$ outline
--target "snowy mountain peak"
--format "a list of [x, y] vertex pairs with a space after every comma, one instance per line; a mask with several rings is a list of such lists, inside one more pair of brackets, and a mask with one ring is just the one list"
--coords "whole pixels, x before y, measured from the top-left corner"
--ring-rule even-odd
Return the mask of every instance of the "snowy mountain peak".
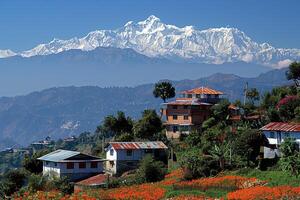
[[[84, 51], [89, 51], [99, 47], [131, 48], [139, 53], [152, 57], [162, 57], [177, 61], [221, 64], [227, 62], [244, 62], [261, 64], [273, 67], [281, 67], [288, 64], [293, 60], [300, 60], [300, 49], [278, 49], [273, 47], [267, 43], [260, 44], [254, 41], [243, 32], [236, 28], [226, 27], [216, 28], [212, 28], [205, 30], [198, 30], [192, 26], [186, 26], [181, 28], [176, 26], [163, 23], [158, 17], [152, 15], [140, 22], [129, 21], [123, 27], [113, 30], [98, 30], [88, 33], [85, 37], [66, 40], [55, 39], [47, 44], [41, 44], [30, 50], [19, 53], [17, 54], [25, 57], [29, 57], [39, 55], [45, 55], [54, 54], [73, 49], [80, 49]], [[0, 57], [6, 57], [14, 55], [16, 53], [0, 51]]]
[[6, 50], [0, 50], [0, 58], [4, 58], [14, 56], [17, 54], [12, 51], [8, 49]]

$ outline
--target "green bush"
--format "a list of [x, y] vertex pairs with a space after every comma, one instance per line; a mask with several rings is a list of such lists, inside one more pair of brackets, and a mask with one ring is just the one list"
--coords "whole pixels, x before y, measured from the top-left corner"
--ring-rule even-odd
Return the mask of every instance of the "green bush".
[[158, 181], [163, 180], [165, 175], [167, 172], [167, 170], [165, 166], [162, 162], [154, 160], [151, 155], [148, 155], [144, 157], [144, 158], [141, 162], [139, 167], [137, 171], [137, 180], [140, 182], [154, 182]]

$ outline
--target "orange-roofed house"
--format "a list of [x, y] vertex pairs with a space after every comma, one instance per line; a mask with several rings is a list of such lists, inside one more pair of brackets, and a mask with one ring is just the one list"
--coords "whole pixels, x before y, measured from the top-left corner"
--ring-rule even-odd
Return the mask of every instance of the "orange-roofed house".
[[201, 127], [203, 122], [208, 119], [211, 112], [210, 109], [212, 106], [220, 101], [223, 94], [224, 93], [207, 87], [200, 87], [197, 88], [181, 92], [181, 97], [172, 102], [166, 103], [164, 105], [162, 111], [165, 120], [166, 132], [167, 137], [175, 139], [179, 138], [181, 134], [189, 134], [193, 130], [197, 130], [201, 131]]

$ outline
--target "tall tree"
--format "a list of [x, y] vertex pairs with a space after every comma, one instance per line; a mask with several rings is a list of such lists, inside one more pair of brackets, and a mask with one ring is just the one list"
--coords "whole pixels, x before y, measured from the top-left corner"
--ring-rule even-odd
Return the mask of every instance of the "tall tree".
[[103, 122], [99, 127], [98, 125], [96, 132], [108, 135], [114, 136], [116, 135], [117, 136], [123, 133], [132, 133], [133, 124], [133, 120], [129, 117], [126, 117], [124, 113], [124, 112], [119, 111], [116, 116], [110, 115], [106, 117], [105, 118]]
[[300, 85], [300, 62], [294, 62], [289, 65], [289, 69], [286, 73], [286, 76], [288, 80], [293, 80], [296, 86], [299, 87]]
[[156, 98], [160, 97], [164, 102], [166, 102], [166, 98], [167, 99], [175, 97], [175, 89], [170, 82], [158, 82], [160, 83], [156, 83], [154, 87], [153, 94]]
[[153, 138], [156, 134], [161, 132], [163, 128], [162, 122], [160, 118], [157, 114], [155, 110], [147, 110], [143, 111], [142, 117], [134, 126], [134, 132], [136, 137], [141, 138], [152, 140]]

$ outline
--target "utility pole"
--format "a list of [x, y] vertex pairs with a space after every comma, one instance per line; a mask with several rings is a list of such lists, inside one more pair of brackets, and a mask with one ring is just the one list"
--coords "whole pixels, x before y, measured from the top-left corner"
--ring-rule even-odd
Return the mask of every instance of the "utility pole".
[[248, 87], [248, 82], [246, 82], [244, 89], [244, 101], [243, 103], [245, 106], [246, 102], [247, 95]]

